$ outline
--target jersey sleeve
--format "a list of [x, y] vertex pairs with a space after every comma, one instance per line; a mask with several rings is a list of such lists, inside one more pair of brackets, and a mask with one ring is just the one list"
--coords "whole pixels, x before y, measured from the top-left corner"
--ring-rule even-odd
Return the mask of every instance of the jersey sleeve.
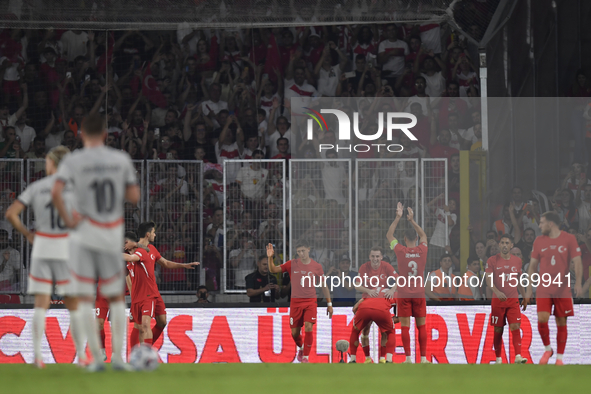
[[358, 275], [362, 277], [363, 277], [363, 275], [367, 274], [366, 264], [363, 264], [359, 269]]
[[391, 264], [387, 263], [386, 269], [388, 277], [389, 276], [393, 276], [397, 273], [396, 272], [394, 268]]
[[531, 258], [535, 259], [539, 261], [541, 256], [540, 255], [540, 245], [539, 238], [536, 238], [533, 243], [531, 254]]
[[569, 262], [576, 257], [580, 257], [581, 255], [581, 250], [575, 236], [571, 234], [569, 234], [569, 242], [568, 246], [569, 254]]
[[69, 153], [60, 163], [57, 170], [56, 176], [57, 180], [60, 180], [66, 183], [73, 182], [72, 174], [71, 170], [70, 161], [71, 156]]
[[317, 276], [324, 276], [324, 272], [322, 267], [318, 262], [315, 267], [315, 272]]
[[153, 246], [152, 250], [151, 250], [155, 257], [155, 262], [156, 262], [162, 258], [162, 257], [159, 251], [154, 247]]
[[284, 272], [290, 273], [291, 271], [291, 260], [290, 260], [285, 263], [281, 265], [280, 265], [282, 273], [286, 273]]
[[34, 188], [33, 184], [28, 187], [19, 195], [17, 199], [24, 205], [29, 207], [32, 203], [33, 197], [35, 193], [34, 192]]
[[487, 261], [485, 272], [489, 273], [493, 273], [494, 267], [494, 261], [496, 261], [492, 258], [495, 256], [491, 256]]

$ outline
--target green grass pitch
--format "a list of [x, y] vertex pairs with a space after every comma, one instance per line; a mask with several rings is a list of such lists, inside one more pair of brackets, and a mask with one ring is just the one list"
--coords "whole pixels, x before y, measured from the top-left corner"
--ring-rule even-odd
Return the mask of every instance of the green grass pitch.
[[377, 393], [404, 390], [409, 393], [427, 392], [440, 393], [460, 393], [469, 392], [481, 394], [515, 392], [551, 393], [586, 392], [589, 366], [579, 365], [564, 366], [514, 365], [461, 365], [345, 364], [185, 364], [161, 365], [157, 371], [129, 373], [108, 371], [102, 373], [90, 374], [72, 365], [49, 365], [43, 370], [36, 370], [30, 365], [5, 365], [0, 366], [1, 392], [13, 394], [19, 393], [68, 394], [142, 393], [177, 394], [188, 392], [211, 393], [297, 393], [308, 392]]

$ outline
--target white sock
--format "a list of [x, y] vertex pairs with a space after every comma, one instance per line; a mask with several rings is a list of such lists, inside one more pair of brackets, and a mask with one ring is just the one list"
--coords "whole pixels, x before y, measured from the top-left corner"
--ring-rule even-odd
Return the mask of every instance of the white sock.
[[421, 356], [421, 362], [426, 361], [427, 361], [427, 360], [426, 356]]
[[545, 347], [545, 351], [552, 351], [552, 349], [550, 345], [546, 346]]
[[93, 304], [88, 302], [79, 302], [79, 308], [83, 329], [88, 341], [88, 345], [92, 354], [95, 363], [103, 363], [102, 354], [100, 348], [100, 340], [94, 312]]
[[86, 360], [86, 355], [84, 346], [86, 337], [82, 325], [81, 314], [79, 310], [70, 311], [70, 327], [71, 335], [74, 341], [78, 357], [79, 362]]
[[385, 357], [381, 357], [380, 356], [379, 361], [385, 360]]
[[309, 356], [303, 356], [303, 359], [308, 360]]
[[123, 363], [122, 355], [123, 343], [126, 333], [125, 304], [121, 301], [113, 302], [109, 304], [110, 311], [112, 338], [112, 362]]
[[496, 363], [497, 363], [501, 364], [502, 362], [502, 358], [501, 357], [497, 357], [496, 359]]
[[563, 358], [563, 354], [557, 354], [556, 357], [557, 360], [562, 360]]
[[411, 362], [412, 362], [411, 356], [406, 356], [406, 361]]
[[388, 362], [392, 362], [393, 358], [393, 354], [391, 353], [387, 353], [386, 356], [386, 361]]
[[356, 361], [356, 355], [350, 355], [350, 361]]
[[42, 340], [45, 329], [45, 322], [46, 308], [41, 308], [35, 307], [34, 310], [32, 326], [33, 331], [33, 335], [34, 355], [36, 360], [42, 360], [41, 345]]
[[515, 357], [516, 359], [521, 358], [521, 355], [519, 354], [518, 353]]

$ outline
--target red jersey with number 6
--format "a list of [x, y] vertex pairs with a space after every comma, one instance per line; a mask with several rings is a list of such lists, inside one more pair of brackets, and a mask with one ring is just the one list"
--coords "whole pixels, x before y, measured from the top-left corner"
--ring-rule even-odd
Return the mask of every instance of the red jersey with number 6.
[[396, 255], [398, 266], [398, 272], [400, 276], [406, 278], [406, 283], [401, 277], [398, 281], [398, 298], [425, 298], [424, 281], [424, 272], [426, 264], [428, 251], [428, 247], [426, 243], [422, 243], [417, 246], [410, 248], [397, 243], [393, 249]]
[[[559, 236], [553, 239], [548, 236], [543, 235], [536, 238], [532, 247], [531, 257], [539, 261], [539, 266], [540, 284], [537, 288], [537, 296], [552, 297], [571, 297], [570, 279], [566, 276], [570, 271], [570, 261], [576, 257], [581, 256], [581, 250], [574, 235], [561, 231]], [[551, 281], [544, 281], [544, 274], [549, 274]]]
[[502, 301], [499, 300], [496, 294], [493, 293], [493, 297], [492, 302], [495, 304], [514, 304], [516, 299], [519, 297], [517, 286], [521, 277], [522, 271], [522, 260], [516, 256], [510, 255], [510, 259], [506, 260], [499, 254], [492, 256], [487, 260], [486, 275], [492, 275], [493, 283], [494, 287], [503, 292], [506, 296], [508, 300]]
[[130, 273], [132, 282], [132, 293], [131, 295], [132, 303], [136, 303], [152, 297], [157, 297], [159, 293], [155, 278], [154, 270], [156, 261], [160, 259], [161, 255], [154, 246], [149, 245], [150, 254], [140, 247], [133, 253], [141, 258], [139, 261], [133, 264], [133, 269], [127, 269]]

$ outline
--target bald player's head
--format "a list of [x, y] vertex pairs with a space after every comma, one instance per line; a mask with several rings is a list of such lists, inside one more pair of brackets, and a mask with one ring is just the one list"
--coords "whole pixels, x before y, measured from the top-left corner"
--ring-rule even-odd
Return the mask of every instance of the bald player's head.
[[516, 247], [515, 247], [510, 250], [510, 252], [511, 254], [523, 260], [522, 252], [521, 252], [520, 248]]

